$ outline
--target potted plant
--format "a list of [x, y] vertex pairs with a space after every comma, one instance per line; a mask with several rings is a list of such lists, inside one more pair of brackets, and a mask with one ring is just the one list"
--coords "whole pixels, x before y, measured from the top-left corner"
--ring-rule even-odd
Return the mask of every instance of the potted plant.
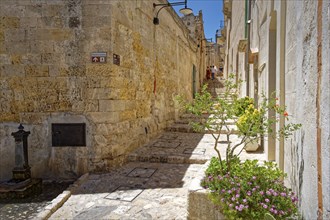
[[[297, 209], [296, 205], [297, 199], [295, 194], [285, 187], [282, 180], [286, 176], [281, 170], [277, 168], [276, 164], [271, 162], [267, 162], [263, 165], [259, 165], [257, 161], [240, 161], [239, 156], [243, 150], [245, 150], [249, 143], [259, 140], [261, 136], [273, 135], [277, 137], [288, 137], [296, 130], [300, 128], [300, 124], [288, 123], [277, 132], [273, 132], [272, 125], [279, 120], [278, 116], [281, 115], [289, 121], [289, 116], [285, 109], [276, 104], [277, 99], [268, 99], [264, 96], [259, 106], [254, 106], [254, 100], [248, 97], [238, 98], [238, 90], [242, 81], [238, 81], [238, 84], [233, 83], [235, 74], [231, 74], [225, 84], [224, 92], [219, 97], [212, 97], [207, 90], [207, 85], [203, 86], [201, 92], [196, 95], [192, 103], [185, 102], [182, 98], [179, 99], [185, 110], [199, 116], [206, 112], [213, 116], [206, 119], [201, 117], [199, 121], [191, 123], [195, 131], [201, 131], [208, 130], [212, 135], [215, 140], [214, 149], [217, 153], [217, 157], [212, 158], [202, 185], [210, 190], [210, 198], [214, 203], [219, 205], [219, 208], [228, 219], [257, 219], [269, 217], [283, 218], [297, 214]], [[220, 136], [225, 136], [227, 141], [226, 154], [222, 156], [219, 149]], [[229, 142], [232, 135], [239, 135], [240, 141], [236, 143]], [[268, 117], [268, 111], [274, 111], [278, 114], [272, 118]], [[236, 125], [235, 129], [230, 125]]]

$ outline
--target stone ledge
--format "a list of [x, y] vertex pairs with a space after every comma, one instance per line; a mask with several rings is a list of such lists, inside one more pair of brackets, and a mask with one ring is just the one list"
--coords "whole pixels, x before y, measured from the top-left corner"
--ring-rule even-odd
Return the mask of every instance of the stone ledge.
[[75, 188], [79, 186], [86, 180], [89, 175], [88, 173], [87, 173], [83, 175], [76, 181], [66, 190], [64, 191], [54, 199], [50, 202], [52, 203], [43, 208], [44, 209], [37, 214], [36, 219], [40, 219], [45, 220], [47, 219], [61, 207], [70, 197]]
[[220, 212], [219, 212], [217, 207], [212, 203], [208, 197], [208, 190], [205, 189], [201, 187], [201, 182], [204, 177], [204, 173], [207, 168], [209, 165], [209, 160], [199, 171], [195, 179], [193, 180], [188, 189], [188, 218], [186, 219], [193, 220], [198, 220], [221, 219], [225, 219], [224, 215]]

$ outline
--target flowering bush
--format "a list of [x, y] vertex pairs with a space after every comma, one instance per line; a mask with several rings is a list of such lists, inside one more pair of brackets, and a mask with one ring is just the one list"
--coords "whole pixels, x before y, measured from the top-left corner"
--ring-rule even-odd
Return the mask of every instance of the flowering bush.
[[[248, 143], [255, 141], [262, 137], [268, 136], [288, 138], [295, 131], [301, 127], [301, 124], [288, 123], [289, 115], [284, 107], [279, 106], [276, 98], [266, 98], [264, 95], [258, 106], [254, 106], [254, 100], [248, 97], [238, 98], [238, 91], [241, 81], [237, 84], [233, 83], [235, 74], [231, 74], [225, 84], [225, 89], [222, 95], [217, 97], [212, 97], [207, 90], [207, 86], [203, 87], [201, 93], [196, 94], [195, 100], [191, 103], [184, 102], [183, 99], [179, 100], [183, 105], [185, 110], [196, 115], [201, 115], [207, 113], [213, 116], [206, 119], [201, 117], [199, 121], [191, 124], [196, 131], [201, 131], [208, 130], [215, 140], [214, 149], [217, 154], [217, 158], [213, 158], [206, 172], [207, 177], [203, 182], [203, 186], [211, 190], [211, 199], [220, 207], [228, 219], [262, 219], [267, 216], [272, 216], [278, 218], [285, 218], [296, 214], [297, 210], [296, 204], [297, 200], [293, 192], [284, 186], [282, 180], [286, 175], [276, 167], [276, 164], [267, 161], [263, 166], [258, 165], [256, 161], [246, 161], [241, 163], [238, 156], [244, 150]], [[226, 155], [221, 155], [219, 148], [220, 136], [225, 136], [227, 141]], [[276, 132], [272, 129], [274, 124], [279, 122], [280, 117], [286, 118], [286, 124]], [[230, 136], [238, 133], [241, 140], [237, 143], [230, 142]], [[227, 124], [228, 119], [237, 126], [237, 132]]]
[[253, 98], [251, 98], [247, 96], [246, 97], [238, 99], [237, 100], [236, 105], [234, 107], [234, 114], [239, 117], [240, 116], [244, 114], [246, 109], [250, 106], [252, 105], [253, 107], [254, 102]]
[[223, 174], [218, 169], [220, 161], [216, 158], [212, 158], [210, 165], [206, 172], [206, 176], [201, 185], [211, 190], [210, 199], [216, 204], [218, 204], [224, 215], [229, 219], [263, 219], [266, 214], [270, 214], [277, 219], [284, 219], [293, 216], [297, 214], [297, 198], [291, 190], [285, 187], [281, 179], [285, 177], [285, 174], [277, 168], [275, 163], [267, 162], [262, 166], [258, 165], [257, 160], [248, 160], [242, 163], [236, 158], [231, 166], [231, 172]]
[[[233, 83], [235, 75], [231, 73], [225, 83], [225, 89], [222, 96], [214, 97], [207, 91], [207, 85], [203, 85], [201, 92], [196, 94], [195, 98], [192, 103], [186, 103], [182, 97], [178, 97], [178, 101], [182, 104], [185, 110], [199, 116], [206, 112], [213, 116], [206, 119], [201, 117], [199, 121], [190, 123], [195, 131], [203, 131], [208, 130], [215, 140], [214, 148], [220, 161], [219, 168], [223, 173], [230, 172], [232, 160], [242, 152], [249, 143], [257, 141], [262, 137], [267, 136], [272, 136], [276, 138], [283, 137], [285, 138], [291, 135], [295, 130], [299, 129], [301, 125], [287, 122], [280, 130], [276, 132], [272, 130], [273, 125], [279, 121], [280, 117], [284, 117], [288, 120], [289, 116], [284, 107], [279, 106], [276, 99], [263, 97], [257, 107], [254, 106], [254, 100], [248, 97], [238, 98], [239, 91], [238, 90], [242, 81], [238, 81], [238, 83]], [[221, 136], [226, 136], [227, 143], [226, 154], [224, 158], [218, 148], [218, 144]], [[239, 143], [230, 143], [230, 136], [238, 133], [241, 138]], [[227, 120], [231, 120], [237, 127], [237, 132], [228, 125]], [[270, 117], [269, 112], [275, 112], [277, 115]], [[226, 163], [222, 163], [224, 159]]]
[[245, 110], [241, 115], [238, 120], [236, 124], [237, 127], [240, 132], [240, 133], [251, 136], [257, 136], [258, 133], [260, 133], [260, 129], [262, 129], [262, 125], [263, 116], [259, 110], [255, 108], [253, 104], [248, 105]]

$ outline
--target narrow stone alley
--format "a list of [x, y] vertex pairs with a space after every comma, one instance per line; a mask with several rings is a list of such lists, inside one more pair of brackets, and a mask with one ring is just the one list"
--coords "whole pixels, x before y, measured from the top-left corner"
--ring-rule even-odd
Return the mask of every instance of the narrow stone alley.
[[[213, 148], [214, 140], [211, 134], [194, 133], [188, 124], [194, 117], [188, 114], [184, 114], [175, 124], [167, 128], [167, 130], [154, 140], [139, 148], [128, 156], [128, 163], [124, 166], [110, 173], [94, 174], [85, 174], [58, 197], [42, 211], [35, 215], [37, 219], [50, 217], [50, 219], [185, 219], [189, 218], [188, 207], [188, 199], [189, 189], [193, 181], [201, 180], [210, 158], [215, 155]], [[210, 88], [214, 95], [221, 92], [220, 85], [220, 81], [213, 82], [209, 81]], [[252, 158], [264, 160], [264, 155], [260, 153], [248, 154], [244, 152], [241, 156], [242, 159]], [[219, 140], [225, 146], [225, 140]], [[234, 137], [231, 142], [237, 141]], [[224, 151], [225, 147], [220, 149]]]

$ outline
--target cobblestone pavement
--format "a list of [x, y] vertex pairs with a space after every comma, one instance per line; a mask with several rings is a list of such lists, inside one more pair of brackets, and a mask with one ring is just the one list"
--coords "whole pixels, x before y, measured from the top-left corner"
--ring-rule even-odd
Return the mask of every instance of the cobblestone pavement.
[[[158, 138], [150, 143], [140, 148], [130, 156], [130, 160], [136, 162], [131, 162], [117, 170], [110, 173], [102, 174], [91, 174], [80, 184], [75, 187], [71, 190], [72, 194], [68, 201], [57, 211], [52, 215], [50, 219], [158, 219], [187, 219], [187, 200], [189, 184], [206, 168], [204, 163], [214, 155], [213, 151], [212, 137], [208, 134], [170, 132], [166, 132]], [[258, 153], [252, 154], [248, 154], [244, 152], [241, 158], [254, 158], [263, 160], [265, 155]], [[137, 155], [145, 155], [142, 157]]]
[[86, 181], [71, 191], [72, 195], [64, 205], [56, 212], [49, 219], [150, 219], [186, 219], [187, 215], [187, 188], [196, 174], [203, 165], [197, 164], [179, 164], [157, 163], [149, 163], [133, 162], [111, 173], [89, 175]]
[[[214, 139], [211, 134], [194, 133], [189, 127], [188, 122], [192, 119], [188, 116], [182, 118], [156, 139], [141, 147], [128, 156], [129, 163], [117, 170], [109, 173], [101, 174], [90, 174], [77, 184], [71, 190], [72, 195], [49, 219], [145, 219], [187, 219], [188, 191], [189, 186], [195, 178], [199, 178], [206, 168], [205, 162], [215, 155], [214, 147]], [[243, 151], [241, 159], [254, 159], [265, 160], [264, 154], [260, 153], [249, 154]], [[225, 139], [220, 139], [220, 152], [225, 153], [225, 147], [227, 143]], [[240, 140], [238, 136], [233, 136], [230, 142], [236, 142]], [[220, 92], [213, 88], [214, 93]]]
[[43, 186], [43, 192], [40, 194], [30, 198], [15, 200], [3, 200], [5, 199], [0, 200], [0, 220], [12, 219], [16, 220], [25, 219], [35, 219], [37, 213], [41, 211], [45, 207], [55, 198], [65, 190], [72, 182], [50, 182], [44, 181]]
[[[211, 134], [194, 133], [187, 123], [194, 119], [185, 114], [181, 119], [171, 126], [157, 138], [142, 146], [127, 156], [128, 163], [122, 167], [112, 172], [100, 174], [87, 174], [83, 176], [58, 197], [51, 202], [19, 204], [15, 203], [0, 205], [1, 214], [0, 219], [41, 219], [50, 217], [50, 219], [130, 219], [187, 219], [188, 201], [188, 188], [197, 178], [201, 178], [207, 166], [206, 162], [216, 155], [214, 149], [214, 139]], [[265, 156], [261, 153], [247, 154], [244, 150], [241, 156], [242, 161], [248, 158], [264, 160]], [[219, 139], [220, 152], [225, 153], [226, 139]], [[212, 82], [212, 90], [215, 94], [221, 92], [217, 87], [221, 82]], [[233, 136], [230, 141], [234, 143], [240, 140], [238, 136]]]

